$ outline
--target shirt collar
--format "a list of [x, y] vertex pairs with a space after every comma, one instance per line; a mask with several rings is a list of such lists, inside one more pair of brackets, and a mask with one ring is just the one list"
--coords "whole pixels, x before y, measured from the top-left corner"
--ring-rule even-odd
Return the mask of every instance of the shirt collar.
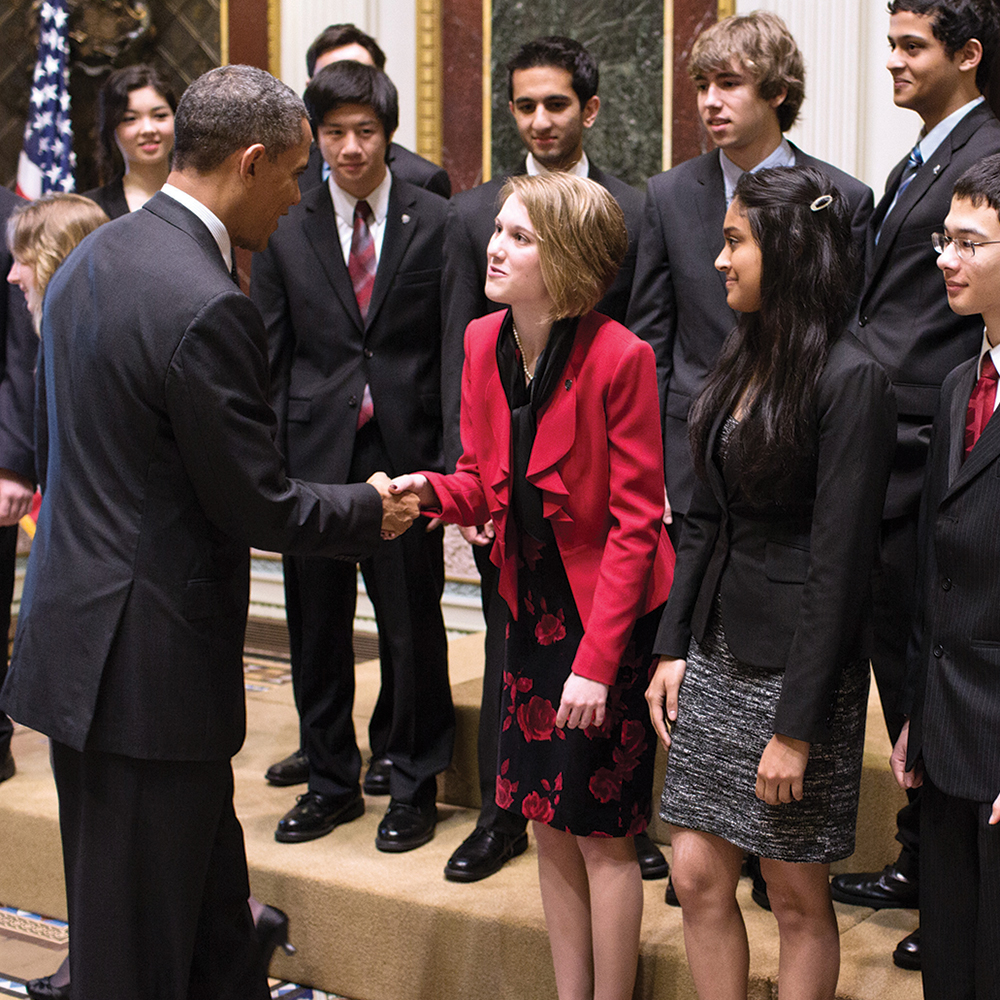
[[981, 376], [982, 363], [983, 359], [987, 353], [991, 354], [995, 366], [1000, 372], [1000, 346], [995, 348], [990, 345], [987, 335], [986, 329], [984, 326], [983, 336], [976, 373], [977, 373], [977, 380]]
[[[535, 176], [552, 172], [534, 158], [533, 154], [529, 152], [526, 157], [526, 173], [530, 176]], [[585, 152], [583, 152], [580, 160], [571, 168], [565, 172], [585, 179], [589, 177], [589, 162]]]
[[940, 122], [918, 141], [919, 148], [922, 160], [925, 163], [930, 159], [943, 141], [966, 115], [977, 106], [984, 101], [984, 97], [980, 96], [961, 107]]
[[[774, 151], [748, 172], [755, 173], [760, 170], [775, 167], [793, 167], [795, 163], [795, 152], [791, 145], [786, 138], [782, 137], [781, 141]], [[720, 163], [724, 178], [727, 205], [731, 202], [739, 179], [745, 171], [733, 162], [727, 155], [724, 150], [720, 150]]]
[[[355, 208], [359, 199], [351, 195], [338, 186], [335, 179], [335, 174], [331, 172], [328, 184], [336, 216], [353, 228]], [[391, 171], [387, 167], [384, 179], [374, 191], [369, 194], [365, 199], [372, 211], [376, 225], [380, 225], [384, 222], [388, 212], [389, 195], [392, 181]]]
[[188, 193], [168, 183], [161, 188], [161, 192], [169, 196], [193, 213], [205, 224], [217, 245], [228, 270], [232, 271], [232, 243], [226, 227], [218, 217], [203, 203]]

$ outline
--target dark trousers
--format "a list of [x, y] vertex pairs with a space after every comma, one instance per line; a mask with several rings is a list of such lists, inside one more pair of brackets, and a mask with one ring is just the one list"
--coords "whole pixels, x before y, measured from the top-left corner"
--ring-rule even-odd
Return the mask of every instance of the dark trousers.
[[91, 751], [79, 752], [53, 741], [52, 760], [58, 793], [70, 928], [70, 967], [73, 997], [83, 1000], [265, 1000], [269, 995], [248, 902], [249, 888], [242, 830], [233, 810], [233, 779], [230, 761], [194, 762], [150, 761]]
[[920, 889], [921, 953], [924, 993], [926, 1000], [1000, 1000], [1000, 826], [988, 825], [992, 804], [956, 798], [940, 791], [926, 775], [921, 811], [921, 866]]
[[[2, 687], [7, 671], [7, 637], [10, 625], [18, 531], [16, 526], [0, 527], [0, 626], [3, 649], [0, 658], [0, 687]], [[4, 759], [10, 747], [13, 725], [9, 717], [0, 711], [0, 763]]]
[[[455, 721], [447, 665], [447, 640], [440, 605], [444, 578], [442, 530], [428, 533], [423, 518], [398, 539], [381, 543], [375, 555], [359, 564], [375, 612], [379, 637], [381, 688], [368, 730], [373, 754], [390, 758], [393, 763], [390, 781], [391, 796], [401, 801], [422, 804], [433, 800], [436, 790], [435, 776], [450, 764], [454, 739]], [[326, 558], [290, 556], [284, 557], [286, 608], [291, 645], [292, 677], [301, 726], [301, 743], [310, 763], [309, 789], [324, 794], [344, 794], [358, 787], [361, 764], [352, 717], [355, 690], [353, 632], [357, 585], [355, 564]], [[349, 482], [363, 482], [374, 472], [390, 468], [376, 423], [370, 422], [357, 435]]]
[[[874, 641], [872, 664], [890, 740], [895, 744], [905, 719], [899, 709], [906, 671], [906, 653], [914, 616], [917, 549], [917, 513], [913, 513], [882, 522], [878, 555], [872, 576]], [[897, 815], [897, 839], [903, 847], [897, 865], [907, 878], [919, 878], [920, 811], [921, 789], [908, 791], [908, 802]]]

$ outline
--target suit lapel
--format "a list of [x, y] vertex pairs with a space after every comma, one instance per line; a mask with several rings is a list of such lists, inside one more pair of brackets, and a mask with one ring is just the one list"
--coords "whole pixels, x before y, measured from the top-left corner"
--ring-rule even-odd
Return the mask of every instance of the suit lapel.
[[146, 210], [186, 233], [196, 242], [210, 260], [219, 267], [220, 271], [231, 278], [221, 254], [219, 247], [207, 226], [194, 213], [164, 192], [159, 192], [142, 207]]
[[949, 415], [948, 470], [947, 482], [949, 485], [955, 481], [963, 465], [965, 429], [969, 397], [976, 378], [976, 363], [974, 358], [969, 365], [969, 369], [958, 382], [950, 402]]
[[303, 230], [318, 259], [320, 266], [340, 299], [345, 311], [360, 331], [364, 326], [351, 281], [344, 259], [334, 211], [328, 185], [322, 184], [306, 194], [306, 213], [303, 225]]
[[[714, 260], [722, 247], [724, 222], [726, 210], [725, 184], [719, 159], [720, 154], [717, 149], [713, 154], [701, 157], [696, 161], [698, 169], [695, 176], [696, 186], [693, 190], [695, 204], [701, 225], [701, 233], [694, 237], [703, 245], [714, 265]], [[725, 290], [725, 277], [713, 267], [714, 278]]]
[[[995, 411], [972, 450], [950, 482], [945, 498], [960, 490], [974, 478], [994, 463], [1000, 453], [1000, 417]], [[960, 450], [964, 452], [964, 434], [968, 401], [976, 375], [976, 368], [974, 363], [969, 378], [960, 380], [960, 389], [953, 398], [951, 415], [953, 420], [951, 439], [952, 448], [958, 441]], [[960, 417], [955, 421], [955, 409], [959, 409]]]
[[418, 222], [414, 196], [401, 190], [403, 184], [394, 177], [391, 186], [384, 233], [366, 324], [371, 327], [391, 287], [409, 244], [417, 228]]

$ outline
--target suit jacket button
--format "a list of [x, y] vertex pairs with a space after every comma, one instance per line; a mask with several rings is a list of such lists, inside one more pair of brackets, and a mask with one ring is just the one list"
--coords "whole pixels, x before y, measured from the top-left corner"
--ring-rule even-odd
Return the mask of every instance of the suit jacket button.
[[950, 591], [952, 584], [950, 578], [944, 578], [941, 583], [941, 586], [944, 591]]
[[867, 316], [861, 316], [859, 319], [859, 324], [862, 328], [867, 325], [868, 320]]
[[365, 348], [363, 353], [365, 357], [370, 359], [373, 355], [373, 353], [370, 349], [366, 348]]
[[943, 656], [944, 650], [942, 646], [939, 644], [933, 648], [932, 653], [935, 658], [940, 658]]
[[357, 406], [358, 401], [356, 395], [351, 395], [348, 400], [349, 407], [353, 408]]

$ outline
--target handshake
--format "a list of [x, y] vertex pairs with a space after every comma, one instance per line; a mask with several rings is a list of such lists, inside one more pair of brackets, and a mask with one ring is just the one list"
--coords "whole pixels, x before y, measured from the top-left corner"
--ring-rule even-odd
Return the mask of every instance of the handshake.
[[[428, 483], [426, 477], [418, 474], [408, 474], [392, 480], [383, 472], [376, 472], [366, 481], [377, 490], [382, 500], [383, 515], [381, 529], [382, 540], [391, 540], [405, 533], [420, 513], [421, 506], [432, 506], [438, 501], [433, 489]], [[437, 525], [436, 521], [428, 526], [429, 531]]]

